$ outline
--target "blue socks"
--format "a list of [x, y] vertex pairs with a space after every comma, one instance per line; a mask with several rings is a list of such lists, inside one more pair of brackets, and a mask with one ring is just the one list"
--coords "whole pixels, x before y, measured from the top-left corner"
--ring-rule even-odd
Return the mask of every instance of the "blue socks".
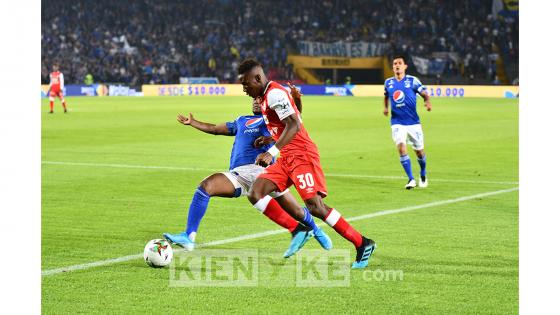
[[421, 168], [420, 175], [424, 177], [426, 176], [426, 156], [425, 154], [422, 158], [418, 158], [418, 162]]
[[400, 161], [409, 179], [410, 180], [414, 179], [414, 176], [412, 174], [412, 168], [410, 159], [408, 155], [405, 155], [400, 157]]
[[302, 223], [308, 227], [312, 228], [315, 233], [318, 229], [319, 229], [315, 223], [312, 216], [309, 211], [306, 207], [303, 207], [304, 214], [304, 218]]
[[200, 223], [207, 209], [210, 197], [206, 191], [200, 186], [199, 186], [195, 192], [191, 203], [189, 208], [186, 232], [188, 236], [193, 242]]

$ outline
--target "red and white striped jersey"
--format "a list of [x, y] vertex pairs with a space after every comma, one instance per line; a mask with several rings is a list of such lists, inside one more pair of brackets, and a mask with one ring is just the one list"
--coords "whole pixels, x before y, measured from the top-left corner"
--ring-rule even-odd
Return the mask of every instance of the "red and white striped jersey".
[[295, 113], [301, 124], [301, 128], [296, 134], [292, 140], [281, 149], [281, 155], [285, 156], [290, 155], [310, 155], [315, 157], [319, 157], [319, 152], [317, 147], [311, 139], [304, 126], [300, 114], [290, 93], [281, 85], [273, 81], [269, 81], [266, 87], [261, 106], [262, 113], [268, 129], [275, 141], [277, 141], [284, 130], [285, 126], [282, 120]]
[[51, 88], [63, 89], [64, 87], [64, 77], [62, 72], [58, 71], [55, 71], [50, 73], [50, 84]]

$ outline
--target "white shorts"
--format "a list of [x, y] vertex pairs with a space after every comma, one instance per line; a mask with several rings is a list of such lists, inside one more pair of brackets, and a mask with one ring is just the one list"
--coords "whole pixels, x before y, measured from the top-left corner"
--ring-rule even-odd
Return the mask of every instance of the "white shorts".
[[409, 125], [404, 125], [396, 124], [391, 126], [392, 130], [392, 138], [396, 145], [402, 143], [406, 143], [411, 144], [414, 150], [422, 150], [424, 147], [423, 133], [422, 129], [421, 124]]
[[[234, 186], [236, 191], [235, 197], [243, 196], [247, 196], [250, 189], [258, 176], [264, 171], [264, 167], [254, 164], [248, 164], [246, 165], [239, 166], [227, 172], [222, 172], [231, 182]], [[283, 195], [289, 191], [288, 189], [282, 192], [278, 192], [274, 191], [269, 194], [272, 198], [276, 198]]]

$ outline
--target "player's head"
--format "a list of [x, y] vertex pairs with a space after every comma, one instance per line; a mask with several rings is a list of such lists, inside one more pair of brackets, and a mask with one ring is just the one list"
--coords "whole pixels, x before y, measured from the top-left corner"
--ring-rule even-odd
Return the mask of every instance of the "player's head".
[[58, 63], [54, 63], [52, 66], [53, 71], [57, 71], [59, 70], [59, 66]]
[[407, 68], [406, 59], [405, 57], [401, 55], [398, 55], [393, 58], [393, 59], [392, 65], [393, 71], [395, 75], [400, 75], [405, 73]]
[[252, 107], [252, 111], [254, 115], [261, 115], [262, 113], [261, 107], [260, 102], [261, 104], [261, 99], [262, 98], [258, 97], [254, 99], [253, 98]]
[[250, 58], [245, 60], [238, 66], [238, 77], [243, 87], [243, 91], [248, 95], [254, 99], [262, 95], [266, 87], [268, 80], [265, 75], [262, 65], [255, 59]]

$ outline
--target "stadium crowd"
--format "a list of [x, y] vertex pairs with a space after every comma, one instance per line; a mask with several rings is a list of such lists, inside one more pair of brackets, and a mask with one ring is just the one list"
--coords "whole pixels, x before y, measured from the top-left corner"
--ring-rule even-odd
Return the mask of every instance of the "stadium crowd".
[[288, 0], [281, 3], [272, 0], [252, 1], [214, 0], [181, 1], [173, 0], [163, 2], [152, 0], [124, 1], [98, 0], [94, 1], [78, 0], [74, 1], [54, 0], [42, 6], [42, 83], [48, 83], [48, 74], [53, 63], [59, 62], [67, 83], [82, 83], [86, 74], [91, 73], [96, 82], [118, 82], [136, 86], [146, 83], [178, 83], [180, 77], [203, 76], [217, 77], [223, 82], [235, 82], [237, 64], [246, 57], [252, 56], [264, 63], [272, 80], [294, 80], [293, 70], [285, 63], [288, 53], [297, 53], [297, 42], [301, 40], [326, 42], [345, 41], [359, 41], [389, 43], [387, 55], [402, 54], [429, 58], [434, 51], [451, 53], [444, 74], [491, 79], [496, 75], [495, 55], [500, 54], [507, 63], [518, 64], [518, 19], [493, 15], [491, 5], [481, 0], [452, 1], [436, 0], [351, 1], [331, 0], [298, 1]]

